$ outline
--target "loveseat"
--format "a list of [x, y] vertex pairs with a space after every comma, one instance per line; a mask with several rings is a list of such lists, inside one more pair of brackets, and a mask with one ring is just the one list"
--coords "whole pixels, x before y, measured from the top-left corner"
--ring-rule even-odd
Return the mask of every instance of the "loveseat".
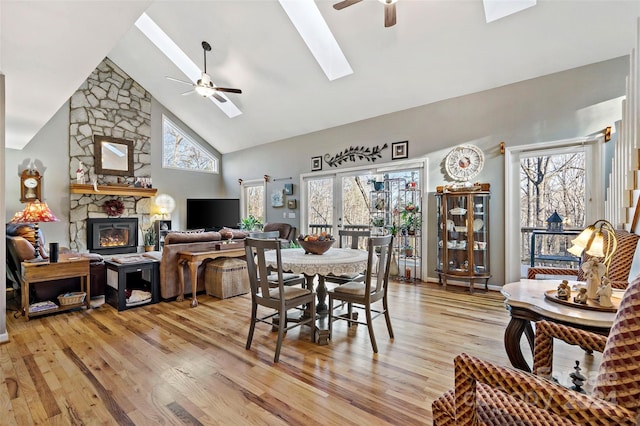
[[[179, 276], [180, 266], [178, 263], [178, 252], [190, 251], [194, 252], [215, 250], [215, 244], [224, 239], [243, 239], [248, 236], [248, 232], [238, 230], [224, 229], [219, 232], [214, 231], [202, 232], [171, 232], [166, 235], [163, 250], [160, 256], [160, 295], [162, 299], [172, 299], [179, 295]], [[204, 264], [198, 269], [197, 278], [198, 286], [195, 292], [204, 291], [205, 287], [204, 270]], [[192, 294], [192, 285], [189, 274], [185, 272], [185, 294]]]

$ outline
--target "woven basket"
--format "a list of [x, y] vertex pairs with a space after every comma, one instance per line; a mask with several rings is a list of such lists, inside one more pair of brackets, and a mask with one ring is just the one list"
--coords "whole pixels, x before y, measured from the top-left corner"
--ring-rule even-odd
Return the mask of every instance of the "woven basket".
[[212, 296], [223, 299], [247, 293], [250, 291], [250, 287], [247, 269], [247, 264], [245, 260], [234, 258], [224, 258], [222, 259], [217, 259], [207, 263], [205, 271], [205, 284], [206, 294]]
[[69, 305], [83, 303], [86, 296], [86, 292], [73, 292], [71, 293], [66, 293], [57, 297], [60, 306], [64, 306]]

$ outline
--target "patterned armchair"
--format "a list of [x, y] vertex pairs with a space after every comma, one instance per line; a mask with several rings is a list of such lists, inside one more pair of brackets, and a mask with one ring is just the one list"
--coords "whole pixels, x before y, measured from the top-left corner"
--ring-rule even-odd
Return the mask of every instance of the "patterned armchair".
[[[609, 270], [609, 278], [613, 288], [623, 289], [627, 287], [629, 280], [634, 278], [629, 276], [640, 236], [623, 230], [616, 230], [616, 235], [618, 242], [618, 246], [610, 265]], [[527, 278], [532, 279], [537, 279], [540, 274], [545, 277], [552, 276], [577, 276], [577, 281], [585, 281], [582, 269], [561, 268], [553, 267], [536, 266], [528, 268]]]
[[[584, 424], [591, 425], [638, 425], [640, 421], [640, 277], [636, 277], [629, 285], [621, 302], [609, 336], [604, 337], [543, 321], [536, 323], [536, 341], [534, 357], [534, 369], [540, 376], [496, 365], [465, 354], [455, 357], [455, 388], [433, 402], [434, 425], [505, 425], [509, 424], [544, 425]], [[563, 387], [541, 376], [551, 376], [552, 340], [554, 338], [568, 338], [570, 343], [586, 346], [604, 352], [592, 395], [584, 395]]]

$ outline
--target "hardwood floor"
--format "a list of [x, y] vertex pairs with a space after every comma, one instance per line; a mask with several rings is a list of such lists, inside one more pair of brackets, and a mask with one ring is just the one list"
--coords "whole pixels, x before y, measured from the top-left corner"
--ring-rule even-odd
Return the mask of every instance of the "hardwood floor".
[[[251, 351], [245, 350], [250, 304], [249, 295], [222, 300], [204, 295], [198, 297], [199, 307], [191, 309], [188, 301], [156, 304], [119, 312], [107, 305], [88, 311], [75, 311], [25, 321], [7, 312], [10, 341], [0, 347], [2, 425], [59, 424], [119, 424], [260, 425], [431, 424], [431, 402], [454, 384], [452, 358], [462, 351], [502, 365], [509, 365], [501, 339], [509, 317], [498, 292], [472, 294], [449, 285], [447, 292], [434, 284], [393, 283], [390, 287], [390, 308], [395, 339], [389, 339], [383, 317], [374, 321], [379, 353], [373, 354], [365, 326], [347, 328], [343, 321], [335, 323], [333, 340], [326, 346], [311, 344], [307, 326], [290, 331], [284, 341], [279, 364], [272, 364], [276, 337], [268, 325], [257, 324]], [[577, 348], [556, 345], [557, 371], [567, 378], [575, 359], [580, 359], [584, 374], [591, 377], [599, 358], [586, 355]]]

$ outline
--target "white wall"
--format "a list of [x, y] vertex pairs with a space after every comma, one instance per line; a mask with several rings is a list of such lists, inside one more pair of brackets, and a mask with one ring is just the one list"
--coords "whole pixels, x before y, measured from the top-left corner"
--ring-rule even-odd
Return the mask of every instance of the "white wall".
[[[224, 158], [224, 180], [229, 196], [239, 196], [238, 178], [249, 180], [259, 178], [266, 174], [273, 176], [293, 176], [296, 183], [300, 174], [310, 172], [310, 158], [328, 153], [332, 155], [352, 145], [372, 146], [398, 141], [409, 140], [409, 158], [428, 156], [430, 160], [428, 181], [433, 192], [436, 186], [447, 183], [441, 162], [452, 147], [460, 144], [471, 143], [480, 147], [485, 153], [485, 167], [476, 180], [490, 183], [492, 195], [491, 208], [491, 257], [492, 275], [491, 284], [504, 285], [504, 237], [501, 231], [504, 220], [504, 160], [499, 151], [500, 142], [504, 141], [507, 146], [527, 144], [573, 138], [596, 133], [620, 119], [620, 98], [625, 92], [625, 81], [629, 60], [626, 56], [615, 59], [482, 92], [419, 107], [297, 137], [242, 151], [226, 154]], [[424, 227], [430, 247], [435, 247], [435, 237], [428, 230], [436, 228], [433, 195], [429, 199], [428, 220]], [[281, 209], [268, 208], [267, 221], [282, 221]], [[424, 270], [434, 277], [435, 259], [432, 254]], [[367, 164], [363, 161], [344, 163], [343, 168]], [[283, 186], [278, 182], [268, 184], [267, 195], [277, 186]], [[390, 150], [386, 150], [380, 162], [390, 161]]]

